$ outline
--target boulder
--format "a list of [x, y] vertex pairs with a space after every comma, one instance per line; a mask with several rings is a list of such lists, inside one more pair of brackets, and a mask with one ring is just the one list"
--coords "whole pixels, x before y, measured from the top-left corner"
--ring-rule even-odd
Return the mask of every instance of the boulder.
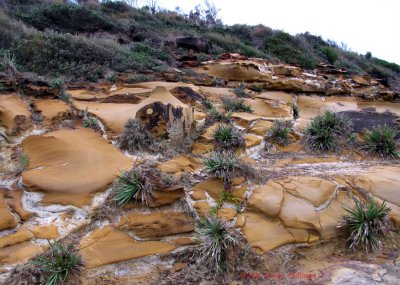
[[212, 47], [212, 43], [206, 39], [205, 38], [195, 37], [190, 36], [188, 37], [184, 37], [178, 38], [176, 39], [176, 43], [177, 47], [179, 47], [200, 52], [208, 53]]

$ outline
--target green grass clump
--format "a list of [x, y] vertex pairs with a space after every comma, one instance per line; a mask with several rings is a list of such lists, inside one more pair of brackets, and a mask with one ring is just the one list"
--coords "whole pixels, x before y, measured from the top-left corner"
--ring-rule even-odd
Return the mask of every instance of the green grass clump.
[[225, 110], [229, 112], [243, 112], [252, 113], [254, 112], [250, 105], [248, 105], [241, 99], [235, 99], [227, 96], [222, 98], [222, 102]]
[[226, 123], [230, 123], [231, 119], [231, 112], [226, 113], [226, 114], [221, 112], [214, 108], [208, 110], [208, 115], [206, 119], [206, 124], [209, 125], [210, 125], [215, 122]]
[[84, 128], [90, 128], [95, 130], [99, 130], [100, 128], [100, 127], [95, 117], [88, 115], [83, 118], [83, 120], [82, 124]]
[[355, 249], [363, 246], [366, 251], [370, 250], [374, 250], [382, 248], [382, 243], [379, 238], [389, 230], [389, 219], [388, 215], [391, 210], [384, 202], [380, 205], [372, 198], [370, 198], [367, 204], [362, 201], [355, 201], [356, 204], [354, 210], [352, 209], [345, 208], [347, 213], [341, 225], [343, 228], [347, 230], [349, 236], [347, 241], [351, 249]]
[[218, 125], [214, 131], [213, 134], [214, 144], [215, 144], [217, 148], [230, 149], [239, 148], [244, 146], [245, 145], [245, 141], [242, 134], [238, 129], [233, 126]]
[[257, 180], [261, 180], [258, 174], [250, 165], [243, 161], [239, 159], [235, 153], [230, 151], [223, 151], [219, 150], [210, 153], [203, 161], [205, 168], [209, 175], [211, 175], [218, 179], [221, 179], [224, 183], [224, 189], [227, 190], [231, 188], [231, 179], [234, 177], [241, 176], [247, 178], [253, 178]]
[[216, 178], [223, 179], [224, 183], [230, 183], [231, 173], [237, 168], [238, 164], [238, 158], [234, 153], [226, 151], [218, 151], [216, 152], [212, 152], [204, 161], [205, 166], [208, 173]]
[[206, 269], [216, 273], [223, 273], [227, 272], [229, 264], [229, 251], [233, 250], [233, 248], [239, 244], [239, 239], [232, 230], [230, 230], [226, 224], [215, 216], [212, 216], [201, 219], [197, 224], [195, 229], [197, 238], [199, 239], [201, 243], [196, 256], [196, 262]]
[[395, 128], [390, 127], [386, 125], [376, 127], [371, 130], [365, 130], [365, 140], [366, 144], [365, 148], [370, 152], [376, 153], [382, 157], [387, 159], [396, 158], [400, 158], [400, 153], [396, 149], [395, 138], [398, 132]]
[[340, 146], [345, 144], [350, 137], [351, 131], [352, 122], [347, 116], [334, 113], [330, 111], [326, 111], [322, 114], [318, 115], [312, 119], [312, 122], [306, 127], [305, 134], [305, 138], [311, 149], [318, 151], [328, 151], [337, 149]]
[[70, 273], [72, 273], [77, 276], [79, 275], [83, 268], [83, 264], [80, 256], [76, 254], [75, 245], [72, 243], [66, 246], [56, 241], [52, 242], [49, 242], [50, 248], [50, 253], [42, 255], [34, 259], [33, 262], [34, 264], [39, 266], [39, 269], [47, 275], [46, 285], [64, 284], [64, 282], [67, 278]]
[[290, 140], [289, 135], [293, 127], [293, 122], [291, 121], [279, 120], [275, 120], [272, 126], [268, 132], [267, 137], [273, 142], [279, 144], [277, 145], [285, 146], [289, 144], [290, 144]]
[[245, 86], [243, 82], [240, 82], [238, 86], [233, 89], [233, 93], [236, 95], [240, 98], [244, 98], [248, 97], [247, 94], [245, 90]]
[[130, 201], [139, 199], [147, 204], [147, 197], [151, 190], [151, 186], [147, 183], [145, 178], [141, 174], [134, 170], [125, 172], [118, 176], [117, 182], [114, 187], [115, 194], [113, 200], [117, 202], [117, 205], [122, 207]]

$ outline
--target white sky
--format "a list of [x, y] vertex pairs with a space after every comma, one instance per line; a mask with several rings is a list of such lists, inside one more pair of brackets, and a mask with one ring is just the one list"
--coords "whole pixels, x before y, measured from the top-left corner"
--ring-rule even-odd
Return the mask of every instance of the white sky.
[[[400, 64], [400, 0], [273, 0], [213, 0], [214, 5], [221, 10], [219, 14], [224, 23], [231, 25], [236, 23], [253, 25], [263, 24], [274, 29], [280, 29], [292, 34], [302, 33], [307, 31], [315, 35], [319, 35], [326, 39], [331, 39], [339, 43], [344, 42], [352, 50], [362, 54], [371, 51], [373, 56]], [[190, 11], [197, 4], [202, 4], [204, 0], [159, 0], [160, 6], [173, 10], [178, 6], [185, 12]]]

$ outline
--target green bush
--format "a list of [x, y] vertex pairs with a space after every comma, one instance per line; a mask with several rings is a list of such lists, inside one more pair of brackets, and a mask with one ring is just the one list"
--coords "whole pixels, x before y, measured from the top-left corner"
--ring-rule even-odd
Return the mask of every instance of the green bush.
[[243, 82], [240, 82], [238, 86], [233, 89], [233, 93], [239, 97], [240, 98], [244, 98], [248, 97], [245, 90], [245, 86]]
[[266, 38], [265, 43], [265, 47], [267, 52], [279, 59], [289, 64], [299, 64], [302, 68], [311, 69], [315, 68], [317, 66], [318, 60], [312, 53], [303, 48], [297, 43], [295, 38], [289, 34], [284, 32], [278, 32], [273, 35]]
[[385, 125], [381, 126], [375, 127], [371, 130], [365, 130], [365, 144], [366, 142], [365, 148], [367, 151], [375, 153], [386, 159], [395, 158], [400, 158], [400, 153], [396, 149], [396, 145], [395, 138], [398, 133], [398, 131], [394, 128]]
[[352, 250], [363, 246], [366, 251], [379, 249], [382, 247], [382, 243], [379, 238], [389, 231], [389, 219], [388, 215], [391, 210], [384, 202], [380, 205], [372, 198], [370, 198], [367, 204], [362, 201], [355, 201], [355, 210], [346, 208], [345, 209], [347, 213], [341, 225], [348, 233], [348, 241], [349, 246]]
[[228, 149], [233, 149], [237, 148], [244, 147], [245, 143], [245, 141], [242, 134], [238, 129], [233, 126], [230, 126], [218, 125], [214, 131], [213, 134], [214, 144], [215, 144], [217, 148]]
[[72, 243], [66, 246], [56, 241], [52, 242], [49, 242], [50, 247], [50, 251], [48, 254], [44, 254], [38, 257], [33, 260], [33, 264], [38, 265], [40, 270], [48, 276], [46, 282], [47, 285], [65, 284], [64, 283], [70, 273], [72, 273], [77, 276], [79, 275], [83, 268], [83, 264], [80, 256], [76, 254], [75, 245]]
[[16, 13], [17, 17], [24, 21], [26, 23], [42, 31], [46, 29], [67, 33], [92, 33], [98, 31], [116, 31], [120, 29], [113, 20], [100, 12], [81, 5], [67, 4], [56, 4], [50, 4], [38, 6], [28, 9], [21, 10]]
[[[149, 50], [150, 54], [142, 50], [139, 52], [135, 51], [131, 51], [128, 47], [120, 45], [114, 41], [76, 36], [69, 34], [60, 34], [52, 32], [46, 32], [17, 41], [12, 49], [16, 56], [17, 64], [27, 70], [33, 71], [43, 75], [50, 74], [66, 74], [77, 78], [81, 78], [93, 81], [103, 78], [107, 70], [110, 69], [121, 72], [129, 70], [152, 70], [164, 64], [154, 56], [154, 51]], [[159, 57], [163, 57], [160, 53]]]
[[322, 48], [322, 50], [325, 56], [330, 64], [334, 64], [338, 59], [339, 58], [339, 54], [337, 50], [334, 48], [325, 46], [325, 47]]
[[293, 127], [293, 122], [291, 121], [279, 120], [275, 120], [272, 126], [268, 132], [267, 137], [269, 139], [273, 142], [283, 146], [290, 144], [290, 140], [289, 135]]
[[252, 113], [254, 112], [250, 105], [246, 104], [243, 99], [238, 99], [232, 98], [228, 96], [226, 96], [222, 98], [222, 102], [225, 110], [228, 112], [243, 112]]
[[195, 229], [197, 238], [200, 242], [200, 246], [195, 257], [195, 261], [203, 268], [210, 272], [219, 274], [228, 272], [229, 262], [229, 252], [233, 250], [239, 243], [239, 238], [223, 221], [214, 216], [203, 218], [197, 223]]
[[343, 145], [347, 142], [350, 137], [352, 123], [350, 119], [344, 115], [337, 114], [330, 111], [326, 111], [322, 114], [318, 115], [312, 119], [311, 123], [306, 127], [305, 134], [305, 138], [311, 149], [318, 151], [325, 151], [334, 150]]

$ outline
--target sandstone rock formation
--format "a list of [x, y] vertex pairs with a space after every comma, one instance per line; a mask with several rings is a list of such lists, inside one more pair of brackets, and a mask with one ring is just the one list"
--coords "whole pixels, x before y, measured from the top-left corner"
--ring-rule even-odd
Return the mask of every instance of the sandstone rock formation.
[[105, 190], [106, 188], [115, 178], [121, 171], [129, 169], [131, 165], [129, 159], [123, 156], [119, 151], [91, 129], [77, 129], [75, 130], [60, 130], [43, 135], [37, 136], [31, 136], [25, 139], [22, 144], [24, 151], [29, 156], [29, 165], [22, 175], [24, 184], [30, 191], [44, 191], [45, 195], [42, 202], [46, 204], [50, 203], [69, 204], [80, 206], [90, 203], [92, 195], [96, 192]]

